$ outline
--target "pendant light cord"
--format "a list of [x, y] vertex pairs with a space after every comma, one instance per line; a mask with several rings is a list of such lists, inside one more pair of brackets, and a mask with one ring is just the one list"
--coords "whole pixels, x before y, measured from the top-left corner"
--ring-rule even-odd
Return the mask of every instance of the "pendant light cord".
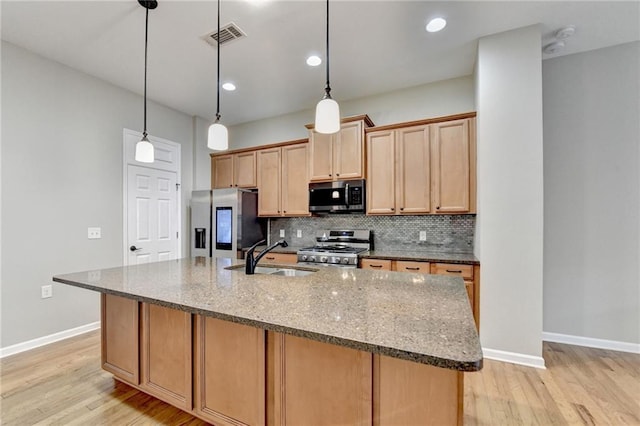
[[329, 50], [329, 0], [327, 0], [326, 5], [326, 79], [325, 94], [324, 98], [331, 99], [330, 93], [331, 89], [330, 87], [329, 68], [330, 70], [329, 63], [329, 57], [330, 59]]
[[217, 21], [217, 105], [216, 118], [216, 122], [218, 122], [221, 116], [220, 113], [220, 0], [218, 0]]
[[144, 78], [144, 126], [143, 137], [147, 137], [147, 56], [148, 34], [148, 21], [149, 9], [150, 8], [146, 7], [145, 35], [145, 55]]

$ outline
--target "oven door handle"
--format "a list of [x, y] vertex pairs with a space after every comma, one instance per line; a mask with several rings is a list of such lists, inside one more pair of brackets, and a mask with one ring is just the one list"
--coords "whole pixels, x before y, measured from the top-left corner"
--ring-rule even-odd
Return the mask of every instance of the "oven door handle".
[[347, 182], [345, 185], [345, 200], [344, 200], [346, 208], [347, 207], [349, 207], [349, 185]]

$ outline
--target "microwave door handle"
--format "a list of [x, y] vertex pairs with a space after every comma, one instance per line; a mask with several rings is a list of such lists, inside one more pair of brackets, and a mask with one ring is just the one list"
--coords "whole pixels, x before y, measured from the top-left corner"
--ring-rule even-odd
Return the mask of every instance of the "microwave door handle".
[[349, 207], [349, 183], [345, 184], [345, 204], [348, 208]]

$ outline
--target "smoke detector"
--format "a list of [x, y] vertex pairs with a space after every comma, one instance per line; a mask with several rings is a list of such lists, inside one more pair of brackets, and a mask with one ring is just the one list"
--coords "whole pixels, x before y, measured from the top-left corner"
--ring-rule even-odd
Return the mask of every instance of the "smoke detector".
[[220, 28], [220, 32], [215, 30], [201, 37], [203, 39], [214, 48], [217, 48], [218, 44], [218, 38], [220, 41], [220, 45], [227, 44], [238, 39], [246, 37], [246, 33], [239, 28], [235, 23], [231, 22], [232, 23], [227, 24]]

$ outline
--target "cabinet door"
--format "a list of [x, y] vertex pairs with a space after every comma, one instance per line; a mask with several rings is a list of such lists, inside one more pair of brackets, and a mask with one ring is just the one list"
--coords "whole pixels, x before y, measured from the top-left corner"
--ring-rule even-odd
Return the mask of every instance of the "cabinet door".
[[333, 145], [335, 137], [333, 134], [322, 134], [312, 130], [310, 133], [309, 144], [309, 179], [312, 181], [329, 181], [333, 179]]
[[428, 213], [430, 209], [430, 158], [429, 125], [398, 130], [396, 134], [397, 181], [396, 199], [397, 213], [402, 214], [409, 214]]
[[469, 120], [465, 119], [441, 123], [432, 124], [432, 172], [433, 198], [436, 213], [462, 213], [470, 211], [470, 153]]
[[241, 188], [257, 188], [256, 175], [256, 151], [251, 151], [249, 152], [240, 153], [234, 155], [234, 186]]
[[316, 426], [331, 425], [371, 425], [372, 417], [372, 354], [352, 349], [293, 336], [274, 333], [273, 372], [268, 376], [273, 377], [272, 385], [274, 404], [273, 417], [276, 425], [312, 425]]
[[233, 155], [229, 154], [229, 155], [212, 156], [212, 181], [211, 183], [212, 189], [228, 188], [233, 186]]
[[336, 179], [340, 179], [363, 178], [363, 172], [364, 153], [363, 148], [363, 125], [360, 120], [355, 122], [342, 124], [341, 129], [336, 136], [335, 140], [334, 159], [334, 171]]
[[392, 271], [392, 261], [385, 259], [362, 259], [361, 261], [360, 268], [363, 269], [379, 270]]
[[367, 214], [395, 214], [395, 169], [394, 162], [395, 154], [394, 150], [395, 132], [391, 131], [386, 131], [372, 132], [367, 135], [367, 191], [366, 196], [367, 210]]
[[102, 351], [101, 356], [102, 368], [119, 378], [135, 385], [139, 384], [139, 303], [134, 300], [107, 294], [101, 294], [101, 315]]
[[282, 186], [281, 190], [282, 212], [284, 216], [309, 216], [309, 211], [308, 164], [307, 162], [308, 144], [300, 144], [282, 147]]
[[191, 314], [181, 311], [157, 305], [143, 303], [141, 362], [141, 386], [146, 392], [175, 406], [188, 411], [192, 409], [192, 337]]
[[194, 348], [195, 358], [195, 411], [201, 418], [218, 425], [265, 425], [265, 330], [212, 318], [198, 316], [196, 322], [195, 344]]
[[264, 149], [257, 152], [258, 190], [258, 216], [281, 216], [281, 210], [280, 190], [281, 186], [281, 148]]

